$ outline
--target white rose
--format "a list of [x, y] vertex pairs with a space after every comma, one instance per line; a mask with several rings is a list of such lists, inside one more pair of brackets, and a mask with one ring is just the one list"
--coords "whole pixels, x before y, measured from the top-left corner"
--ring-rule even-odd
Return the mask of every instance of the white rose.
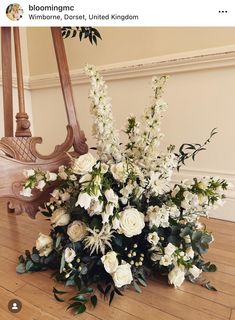
[[91, 155], [93, 154], [88, 153], [80, 156], [78, 157], [80, 158], [74, 159], [72, 166], [72, 169], [73, 173], [80, 175], [86, 174], [87, 173], [91, 171], [92, 171], [92, 167], [96, 164], [96, 159]]
[[117, 270], [118, 266], [117, 252], [111, 251], [106, 254], [107, 255], [102, 256], [101, 260], [104, 265], [106, 272], [111, 274], [115, 272]]
[[108, 202], [110, 202], [116, 205], [118, 204], [118, 196], [114, 193], [115, 192], [111, 189], [105, 191], [105, 196]]
[[52, 172], [47, 171], [46, 174], [46, 180], [49, 181], [55, 181], [57, 178], [57, 174]]
[[175, 246], [171, 243], [169, 243], [164, 249], [165, 254], [169, 256], [170, 256], [174, 253], [177, 248], [176, 246]]
[[39, 255], [42, 256], [46, 256], [46, 257], [50, 254], [53, 249], [53, 239], [51, 237], [44, 234], [40, 233], [38, 239], [36, 241], [36, 248], [39, 252]]
[[195, 279], [198, 278], [202, 271], [202, 270], [197, 267], [196, 267], [194, 264], [192, 268], [189, 268], [189, 271], [191, 274]]
[[160, 263], [160, 265], [167, 266], [171, 265], [172, 263], [172, 258], [170, 256], [166, 255], [165, 255], [161, 258]]
[[20, 191], [20, 195], [24, 196], [25, 197], [31, 197], [32, 195], [32, 194], [31, 190], [32, 192], [31, 188], [27, 187], [28, 188], [24, 188]]
[[120, 212], [120, 220], [119, 218], [120, 224], [119, 231], [125, 235], [127, 237], [132, 237], [136, 235], [141, 234], [142, 230], [143, 229], [145, 225], [144, 218], [144, 214], [138, 211], [138, 210], [134, 208], [130, 208], [128, 209], [123, 210], [125, 211]]
[[80, 192], [80, 195], [79, 193], [77, 201], [75, 205], [76, 206], [80, 205], [80, 207], [84, 207], [87, 210], [90, 206], [92, 199], [92, 198], [88, 193], [84, 192]]
[[51, 218], [51, 223], [52, 223], [54, 227], [61, 226], [65, 226], [69, 223], [70, 219], [70, 216], [64, 208], [57, 208], [52, 214]]
[[44, 180], [40, 180], [36, 186], [36, 188], [40, 190], [41, 191], [43, 191], [43, 187], [44, 188], [46, 184]]
[[74, 259], [76, 255], [75, 251], [71, 248], [66, 248], [65, 251], [64, 255], [65, 259], [65, 260], [67, 263], [71, 263]]
[[154, 245], [158, 245], [156, 244], [158, 243], [160, 239], [157, 233], [158, 232], [151, 232], [153, 233], [149, 233], [147, 239], [148, 242]]
[[180, 285], [184, 282], [185, 276], [184, 266], [176, 266], [169, 272], [168, 277], [169, 283], [174, 285], [176, 288], [182, 286]]
[[76, 220], [68, 226], [67, 233], [68, 234], [71, 241], [74, 242], [80, 241], [84, 239], [87, 233], [87, 229], [86, 224], [81, 221], [77, 220]]
[[119, 162], [121, 163], [111, 165], [111, 167], [110, 169], [113, 176], [115, 180], [122, 182], [125, 182], [127, 178], [128, 174], [127, 169], [127, 164], [124, 162]]
[[27, 169], [23, 170], [23, 173], [26, 178], [28, 178], [34, 175], [35, 173], [36, 172], [32, 169], [25, 170]]
[[119, 288], [125, 285], [127, 285], [131, 283], [133, 279], [132, 273], [131, 270], [131, 265], [127, 263], [125, 264], [119, 265], [116, 270], [112, 275], [115, 286]]

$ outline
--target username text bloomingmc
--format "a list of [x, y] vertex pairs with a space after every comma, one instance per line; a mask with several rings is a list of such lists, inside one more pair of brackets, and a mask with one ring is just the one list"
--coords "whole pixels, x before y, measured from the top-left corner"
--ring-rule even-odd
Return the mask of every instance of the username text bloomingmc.
[[45, 5], [47, 6], [39, 5], [29, 5], [29, 12], [33, 12], [29, 14], [29, 19], [34, 20], [62, 20], [61, 13], [64, 13], [64, 17], [62, 17], [66, 20], [81, 20], [86, 21], [87, 19], [92, 20], [119, 20], [123, 21], [128, 20], [137, 20], [139, 19], [138, 15], [124, 14], [126, 15], [110, 14], [91, 14], [87, 15], [83, 14], [77, 14], [73, 11], [75, 11], [75, 6], [63, 5]]

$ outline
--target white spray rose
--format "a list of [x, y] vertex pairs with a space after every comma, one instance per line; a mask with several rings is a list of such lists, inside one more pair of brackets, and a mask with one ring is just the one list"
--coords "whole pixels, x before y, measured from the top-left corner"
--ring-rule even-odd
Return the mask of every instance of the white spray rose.
[[53, 240], [50, 236], [40, 233], [38, 239], [36, 241], [36, 249], [39, 251], [39, 255], [42, 256], [46, 256], [46, 257], [50, 254], [53, 249]]
[[68, 234], [71, 241], [74, 242], [80, 241], [84, 239], [87, 233], [87, 228], [85, 223], [81, 221], [77, 220], [76, 220], [68, 226], [67, 233]]
[[167, 266], [171, 265], [172, 263], [172, 258], [170, 256], [166, 255], [165, 254], [162, 258], [161, 256], [160, 265]]
[[112, 275], [115, 286], [119, 288], [125, 285], [127, 285], [131, 283], [133, 279], [132, 273], [131, 270], [131, 265], [127, 263], [121, 265], [119, 265], [116, 270]]
[[81, 205], [80, 206], [80, 207], [84, 207], [87, 210], [90, 206], [92, 199], [92, 198], [88, 193], [84, 192], [80, 192], [78, 196], [77, 202], [76, 202], [75, 206]]
[[51, 218], [51, 223], [52, 223], [54, 227], [61, 226], [65, 226], [69, 223], [70, 219], [70, 214], [68, 214], [66, 210], [63, 208], [57, 208], [52, 214]]
[[115, 180], [122, 182], [125, 182], [127, 178], [128, 174], [127, 169], [127, 164], [124, 162], [119, 162], [121, 163], [113, 164], [110, 169], [113, 176]]
[[194, 279], [198, 278], [202, 271], [202, 270], [197, 267], [194, 265], [193, 264], [192, 268], [189, 269], [189, 271], [194, 278]]
[[72, 169], [73, 173], [80, 175], [83, 175], [87, 173], [92, 171], [92, 167], [96, 164], [96, 159], [91, 155], [93, 154], [88, 153], [80, 156], [78, 157], [80, 158], [74, 159], [72, 166]]
[[160, 239], [157, 233], [157, 232], [154, 231], [154, 232], [148, 234], [147, 241], [153, 245], [157, 245], [157, 243], [158, 243]]
[[184, 266], [176, 266], [169, 272], [168, 277], [169, 283], [174, 285], [176, 288], [181, 286], [184, 281], [185, 277], [185, 275]]
[[128, 209], [123, 210], [125, 211], [120, 212], [120, 217], [119, 222], [120, 220], [119, 232], [124, 234], [127, 237], [132, 237], [136, 235], [141, 234], [142, 230], [143, 229], [145, 225], [144, 218], [144, 214], [138, 211], [138, 210], [134, 208], [130, 208]]
[[74, 259], [76, 255], [75, 251], [71, 248], [66, 248], [65, 251], [64, 255], [65, 259], [65, 260], [67, 263], [71, 263]]
[[106, 255], [102, 256], [101, 260], [104, 265], [104, 267], [107, 273], [111, 274], [115, 272], [117, 270], [118, 266], [118, 264], [117, 253], [113, 251], [109, 251]]

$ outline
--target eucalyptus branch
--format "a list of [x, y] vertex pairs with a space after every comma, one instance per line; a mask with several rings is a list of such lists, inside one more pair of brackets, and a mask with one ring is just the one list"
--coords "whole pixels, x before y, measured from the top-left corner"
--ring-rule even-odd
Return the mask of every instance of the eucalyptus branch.
[[80, 41], [83, 39], [89, 39], [89, 40], [91, 44], [95, 43], [97, 46], [97, 38], [102, 39], [102, 38], [98, 30], [92, 27], [62, 27], [61, 30], [63, 38], [72, 38], [77, 36], [78, 34], [79, 36]]
[[216, 128], [215, 128], [211, 131], [210, 135], [206, 141], [202, 144], [197, 143], [193, 144], [186, 143], [182, 144], [180, 148], [179, 149], [179, 153], [175, 153], [175, 154], [178, 159], [177, 169], [179, 172], [180, 167], [183, 165], [185, 165], [185, 160], [187, 160], [191, 158], [194, 160], [195, 160], [195, 156], [201, 151], [206, 150], [206, 145], [211, 142], [211, 138], [216, 134], [219, 132], [215, 131], [218, 129]]

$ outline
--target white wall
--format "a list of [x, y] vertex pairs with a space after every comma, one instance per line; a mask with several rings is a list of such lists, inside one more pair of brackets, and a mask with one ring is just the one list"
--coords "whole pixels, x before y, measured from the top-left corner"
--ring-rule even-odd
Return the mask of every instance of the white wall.
[[[113, 100], [113, 110], [117, 127], [122, 128], [126, 118], [130, 113], [141, 114], [148, 103], [151, 93], [150, 84], [151, 76], [155, 74], [171, 74], [165, 96], [165, 100], [170, 104], [164, 119], [162, 128], [166, 136], [162, 147], [172, 143], [178, 147], [185, 142], [203, 142], [214, 127], [218, 128], [219, 134], [215, 136], [207, 151], [200, 154], [195, 162], [189, 162], [187, 167], [183, 168], [180, 174], [175, 174], [174, 179], [189, 178], [193, 176], [214, 175], [219, 175], [235, 183], [235, 151], [234, 147], [235, 135], [234, 125], [235, 113], [234, 103], [235, 99], [235, 91], [233, 87], [235, 80], [235, 46], [187, 53], [129, 62], [100, 67], [108, 82], [110, 95]], [[65, 136], [65, 127], [67, 122], [61, 93], [56, 75], [41, 75], [37, 77], [31, 77], [32, 92], [31, 90], [34, 117], [35, 133], [43, 137], [44, 142], [40, 149], [44, 153], [50, 153], [56, 143], [62, 143]], [[78, 118], [82, 128], [86, 134], [89, 146], [94, 146], [94, 141], [91, 132], [92, 121], [89, 112], [89, 105], [88, 96], [89, 86], [86, 78], [81, 70], [72, 71], [73, 86]], [[212, 215], [224, 219], [235, 220], [235, 191], [227, 193], [229, 197], [226, 207], [217, 211]]]

